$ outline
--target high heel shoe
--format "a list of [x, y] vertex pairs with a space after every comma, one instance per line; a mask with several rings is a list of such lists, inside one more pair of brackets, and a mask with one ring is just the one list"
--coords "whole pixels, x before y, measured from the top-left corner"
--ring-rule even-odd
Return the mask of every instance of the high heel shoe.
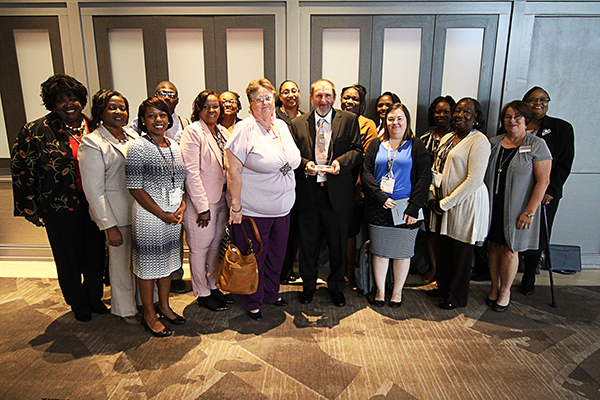
[[171, 324], [176, 325], [182, 325], [186, 323], [186, 319], [183, 317], [179, 315], [175, 314], [176, 317], [172, 319], [168, 317], [164, 314], [160, 308], [161, 307], [157, 304], [155, 308], [156, 313], [161, 317], [159, 318], [164, 318], [168, 320]]
[[173, 333], [169, 328], [165, 327], [162, 331], [158, 332], [156, 332], [150, 328], [145, 319], [142, 315], [141, 324], [145, 329], [146, 331], [150, 331], [153, 336], [158, 337], [168, 337], [172, 335]]
[[493, 306], [493, 310], [497, 312], [506, 312], [510, 305], [510, 301], [507, 305], [503, 306], [502, 306], [497, 303], [496, 302]]
[[250, 311], [247, 311], [247, 315], [252, 319], [256, 321], [261, 321], [262, 319], [262, 313], [260, 309], [258, 312], [254, 313]]
[[490, 307], [492, 307], [496, 304], [496, 300], [493, 300], [488, 297], [486, 297], [485, 302], [486, 305]]

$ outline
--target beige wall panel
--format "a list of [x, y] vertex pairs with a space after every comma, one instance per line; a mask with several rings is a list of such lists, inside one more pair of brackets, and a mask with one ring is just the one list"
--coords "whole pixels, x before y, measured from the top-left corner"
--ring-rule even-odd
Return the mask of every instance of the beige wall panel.
[[0, 96], [0, 158], [10, 158], [10, 146], [13, 144], [8, 142], [7, 130], [6, 128], [4, 116], [4, 111], [2, 105], [2, 100]]
[[442, 87], [442, 95], [452, 95], [456, 101], [463, 97], [470, 97], [477, 98], [478, 94], [484, 31], [484, 28], [448, 28], [446, 34], [446, 41]]
[[34, 120], [48, 113], [43, 105], [40, 96], [40, 84], [54, 74], [49, 35], [48, 30], [35, 30], [15, 29], [14, 34], [16, 51], [23, 97], [25, 107], [26, 119], [30, 121]]
[[[240, 94], [242, 105], [242, 110], [239, 114], [240, 119], [248, 116], [249, 105], [245, 94], [245, 90], [249, 82], [252, 80], [264, 77], [264, 53], [263, 30], [259, 28], [237, 28], [233, 29], [227, 29], [227, 55], [228, 89]], [[276, 86], [276, 82], [271, 83]]]
[[206, 88], [204, 70], [204, 58], [203, 35], [202, 29], [166, 29], [166, 35], [168, 58], [169, 80], [175, 84], [178, 89], [180, 100], [176, 110], [178, 114], [189, 118], [191, 114], [193, 101], [199, 92]]
[[[341, 93], [339, 93], [343, 87], [351, 85], [358, 82], [359, 77], [360, 33], [360, 29], [356, 28], [341, 29], [335, 28], [323, 29], [322, 77], [330, 80], [335, 84], [338, 94], [334, 107], [340, 108]], [[308, 91], [307, 98], [310, 93]]]

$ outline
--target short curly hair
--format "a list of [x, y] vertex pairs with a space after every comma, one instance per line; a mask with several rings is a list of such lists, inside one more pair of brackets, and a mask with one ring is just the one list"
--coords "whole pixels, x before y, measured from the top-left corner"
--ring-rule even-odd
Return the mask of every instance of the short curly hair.
[[359, 83], [356, 83], [352, 85], [347, 87], [342, 88], [341, 93], [342, 98], [346, 90], [350, 89], [354, 89], [358, 92], [359, 96], [360, 105], [359, 108], [359, 115], [363, 115], [366, 109], [366, 99], [367, 91], [365, 87]]
[[209, 96], [213, 95], [217, 98], [219, 106], [219, 116], [218, 121], [220, 122], [223, 116], [224, 112], [224, 107], [219, 95], [213, 91], [208, 89], [200, 92], [195, 99], [193, 103], [193, 108], [191, 116], [191, 121], [195, 122], [201, 119], [200, 114]]
[[245, 91], [248, 99], [249, 103], [252, 103], [252, 98], [255, 92], [262, 87], [272, 92], [273, 98], [277, 97], [276, 95], [276, 91], [274, 87], [268, 79], [264, 78], [259, 78], [261, 79], [256, 79], [251, 81], [248, 85]]
[[142, 119], [145, 115], [146, 110], [149, 108], [155, 108], [166, 113], [168, 117], [169, 124], [167, 129], [171, 128], [173, 124], [173, 118], [169, 111], [168, 106], [165, 101], [158, 97], [152, 97], [143, 101], [140, 105], [138, 109], [138, 116], [137, 114], [138, 122], [138, 129], [143, 132], [147, 133], [147, 129], [146, 125], [142, 121]]
[[41, 91], [40, 95], [44, 105], [47, 110], [54, 111], [58, 97], [65, 95], [72, 95], [76, 97], [83, 108], [87, 105], [87, 100], [88, 92], [85, 86], [76, 79], [68, 75], [62, 74], [57, 74], [50, 77], [44, 82], [41, 85]]
[[533, 117], [533, 114], [529, 106], [523, 101], [518, 100], [514, 100], [506, 104], [502, 109], [499, 117], [501, 124], [501, 126], [505, 128], [504, 122], [504, 118], [508, 109], [508, 108], [512, 108], [515, 112], [521, 115], [525, 118], [525, 126], [529, 123]]
[[101, 121], [102, 115], [108, 106], [110, 99], [114, 96], [120, 97], [124, 102], [126, 107], [127, 115], [126, 119], [125, 124], [127, 124], [129, 119], [129, 104], [127, 99], [119, 92], [114, 90], [101, 89], [92, 96], [92, 107], [91, 112], [92, 118], [90, 130], [96, 129], [99, 125]]
[[452, 116], [456, 103], [452, 96], [448, 95], [446, 96], [439, 96], [435, 98], [429, 107], [428, 112], [428, 123], [430, 127], [436, 126], [436, 122], [434, 118], [434, 115], [437, 105], [442, 102], [447, 102], [450, 106], [450, 112]]
[[474, 124], [474, 128], [484, 133], [486, 120], [483, 114], [483, 109], [480, 103], [476, 99], [469, 97], [464, 97], [456, 103], [457, 105], [464, 101], [471, 101], [474, 106], [474, 110], [477, 115], [477, 117]]

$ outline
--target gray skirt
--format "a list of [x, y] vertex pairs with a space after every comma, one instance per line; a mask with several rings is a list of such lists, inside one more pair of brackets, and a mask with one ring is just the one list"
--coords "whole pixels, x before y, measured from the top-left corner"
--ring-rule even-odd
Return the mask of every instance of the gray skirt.
[[369, 250], [373, 254], [381, 258], [396, 259], [406, 259], [411, 258], [414, 254], [415, 241], [417, 236], [418, 228], [410, 229], [391, 227], [381, 226], [369, 224], [370, 240]]

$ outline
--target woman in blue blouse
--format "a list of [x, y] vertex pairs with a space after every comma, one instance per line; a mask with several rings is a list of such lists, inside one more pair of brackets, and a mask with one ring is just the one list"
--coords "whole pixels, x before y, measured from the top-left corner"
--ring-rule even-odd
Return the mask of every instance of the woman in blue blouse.
[[[420, 139], [414, 137], [410, 124], [410, 115], [406, 107], [400, 103], [396, 103], [390, 108], [385, 117], [385, 128], [381, 140], [372, 140], [365, 153], [364, 166], [361, 177], [367, 200], [367, 215], [371, 240], [370, 249], [377, 290], [374, 300], [374, 306], [381, 307], [385, 304], [385, 282], [390, 259], [393, 259], [394, 285], [389, 305], [393, 308], [400, 307], [402, 300], [402, 291], [410, 266], [410, 259], [414, 253], [414, 247], [419, 221], [419, 211], [425, 204], [431, 179], [431, 164], [428, 152]], [[401, 219], [394, 221], [393, 214], [397, 209]]]

